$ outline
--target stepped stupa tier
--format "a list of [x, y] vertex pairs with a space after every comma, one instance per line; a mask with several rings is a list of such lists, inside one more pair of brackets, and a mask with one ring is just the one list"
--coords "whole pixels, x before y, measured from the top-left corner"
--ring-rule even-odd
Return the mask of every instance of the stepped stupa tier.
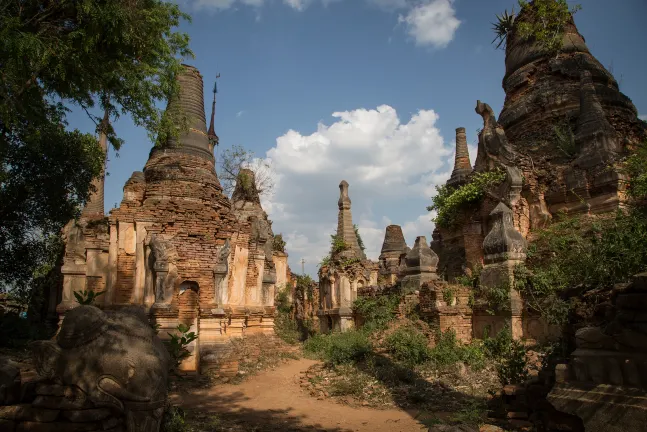
[[592, 85], [609, 122], [617, 132], [631, 142], [639, 140], [644, 135], [644, 126], [637, 118], [637, 111], [631, 100], [620, 91], [616, 80], [591, 53], [571, 17], [563, 31], [563, 44], [557, 55], [548, 53], [532, 40], [524, 40], [515, 29], [519, 23], [532, 19], [532, 4], [519, 13], [515, 21], [515, 25], [507, 38], [505, 67], [506, 73], [502, 84], [506, 94], [505, 103], [498, 120], [505, 131], [507, 138], [516, 150], [535, 156], [563, 159], [569, 157], [553, 145], [547, 148], [547, 144], [555, 134], [555, 126], [569, 127], [574, 131], [580, 111], [580, 77], [585, 72], [590, 73]]

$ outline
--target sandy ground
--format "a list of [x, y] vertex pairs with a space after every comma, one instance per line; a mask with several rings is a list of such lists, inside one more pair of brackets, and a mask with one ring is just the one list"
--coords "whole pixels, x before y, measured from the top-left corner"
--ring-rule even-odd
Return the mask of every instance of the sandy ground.
[[428, 429], [414, 419], [420, 414], [397, 409], [379, 410], [368, 408], [355, 408], [338, 404], [329, 400], [319, 400], [307, 394], [299, 385], [299, 374], [318, 362], [306, 359], [287, 361], [275, 369], [263, 372], [238, 385], [223, 384], [210, 388], [191, 389], [186, 392], [171, 395], [173, 403], [181, 406], [189, 412], [189, 418], [192, 412], [213, 413], [246, 426], [243, 430], [254, 431], [281, 431], [390, 432], [420, 432]]

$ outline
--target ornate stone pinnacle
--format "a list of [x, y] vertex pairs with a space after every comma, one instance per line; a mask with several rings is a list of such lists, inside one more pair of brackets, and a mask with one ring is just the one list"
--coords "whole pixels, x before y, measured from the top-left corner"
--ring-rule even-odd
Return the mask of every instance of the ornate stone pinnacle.
[[527, 243], [523, 236], [515, 229], [513, 219], [513, 211], [501, 201], [489, 215], [492, 227], [490, 231], [483, 241], [483, 248], [485, 256], [484, 262], [487, 264], [512, 260], [525, 260], [526, 254]]
[[447, 185], [458, 185], [464, 183], [472, 172], [472, 171], [466, 137], [466, 132], [464, 127], [460, 127], [456, 129], [456, 142], [455, 163], [453, 171]]
[[350, 258], [354, 258], [365, 259], [366, 257], [359, 245], [352, 220], [351, 206], [351, 202], [348, 191], [349, 185], [344, 179], [339, 185], [340, 193], [340, 197], [338, 201], [338, 206], [339, 210], [338, 217], [337, 237], [343, 240], [347, 248], [347, 249], [341, 252], [341, 255]]

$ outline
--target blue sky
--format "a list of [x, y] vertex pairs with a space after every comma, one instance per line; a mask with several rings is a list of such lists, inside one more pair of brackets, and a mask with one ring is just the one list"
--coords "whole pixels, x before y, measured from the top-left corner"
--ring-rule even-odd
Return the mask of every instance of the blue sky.
[[[276, 181], [274, 195], [263, 201], [277, 232], [284, 233], [293, 271], [301, 271], [300, 259], [306, 260], [306, 273], [316, 274], [316, 265], [328, 251], [330, 235], [336, 227], [338, 184], [343, 178], [349, 182], [355, 223], [359, 225], [370, 258], [377, 259], [386, 224], [402, 224], [407, 242], [412, 245], [417, 235], [431, 236], [433, 225], [425, 209], [436, 184], [444, 183], [452, 168], [455, 127], [466, 127], [474, 161], [477, 129], [481, 127], [481, 119], [474, 111], [477, 98], [488, 103], [499, 113], [505, 96], [500, 84], [504, 73], [504, 53], [492, 45], [491, 23], [497, 14], [514, 6], [514, 0], [179, 0], [180, 6], [193, 17], [192, 23], [184, 23], [181, 29], [190, 35], [195, 58], [185, 61], [199, 68], [205, 80], [205, 99], [209, 110], [214, 76], [220, 72], [216, 125], [222, 149], [239, 144], [271, 160]], [[644, 78], [647, 65], [643, 42], [647, 41], [647, 1], [623, 0], [612, 4], [606, 0], [580, 0], [583, 9], [576, 14], [576, 23], [593, 55], [614, 74], [641, 114], [647, 114], [647, 86]], [[116, 131], [126, 141], [118, 157], [110, 151], [106, 184], [106, 211], [121, 201], [123, 185], [133, 171], [142, 170], [152, 146], [144, 130], [136, 128], [127, 117], [115, 122]], [[70, 125], [90, 133], [95, 127], [79, 112], [69, 116]]]

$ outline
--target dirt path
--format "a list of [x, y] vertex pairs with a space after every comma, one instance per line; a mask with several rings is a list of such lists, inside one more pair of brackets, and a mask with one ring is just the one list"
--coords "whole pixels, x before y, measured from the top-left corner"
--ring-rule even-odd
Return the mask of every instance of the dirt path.
[[376, 432], [417, 432], [428, 430], [414, 419], [418, 412], [408, 413], [399, 409], [377, 410], [369, 408], [355, 408], [338, 404], [328, 400], [318, 400], [302, 390], [299, 384], [299, 374], [318, 362], [305, 359], [299, 359], [282, 364], [274, 370], [264, 372], [239, 385], [222, 384], [212, 388], [191, 390], [187, 393], [172, 395], [172, 401], [188, 411], [211, 412], [249, 426], [244, 430], [255, 431], [295, 431]]

